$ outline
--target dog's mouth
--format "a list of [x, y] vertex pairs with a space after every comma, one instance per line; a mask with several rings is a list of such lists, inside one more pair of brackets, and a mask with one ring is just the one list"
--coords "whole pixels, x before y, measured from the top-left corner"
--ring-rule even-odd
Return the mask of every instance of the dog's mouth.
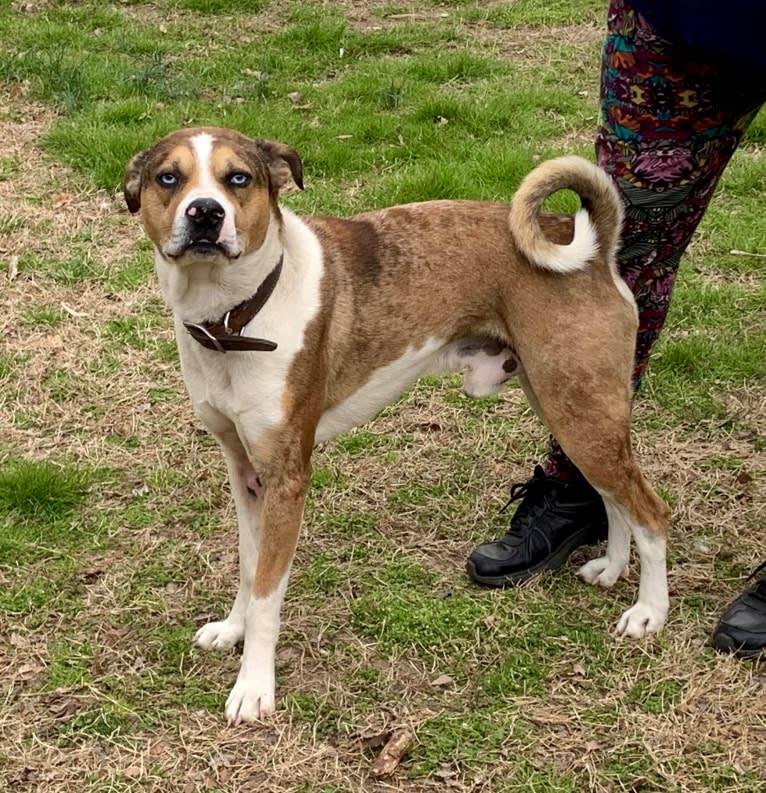
[[188, 256], [203, 258], [213, 258], [222, 257], [233, 260], [238, 258], [241, 252], [231, 245], [206, 237], [199, 237], [194, 239], [188, 239], [178, 244], [169, 244], [165, 246], [163, 253], [168, 257], [176, 260]]
[[214, 240], [206, 238], [200, 238], [190, 241], [186, 248], [186, 252], [192, 252], [203, 255], [209, 255], [220, 253], [226, 255], [228, 255], [226, 248], [222, 245]]

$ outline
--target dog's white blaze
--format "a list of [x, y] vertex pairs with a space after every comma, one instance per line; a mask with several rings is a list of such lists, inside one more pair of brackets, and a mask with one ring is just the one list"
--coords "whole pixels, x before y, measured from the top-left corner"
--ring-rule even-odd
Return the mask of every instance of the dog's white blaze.
[[213, 137], [209, 134], [201, 133], [193, 136], [190, 140], [196, 163], [196, 172], [194, 176], [194, 184], [184, 197], [177, 208], [173, 224], [172, 236], [168, 246], [172, 252], [175, 245], [181, 245], [185, 238], [186, 212], [190, 202], [200, 198], [210, 198], [216, 200], [226, 212], [217, 242], [227, 246], [233, 251], [237, 251], [238, 247], [235, 220], [235, 208], [216, 180], [212, 170]]
[[349, 397], [326, 411], [322, 416], [316, 432], [316, 441], [323, 441], [370, 420], [384, 407], [415, 382], [422, 374], [442, 372], [445, 366], [440, 354], [444, 349], [444, 340], [428, 339], [419, 349], [409, 348], [400, 358], [374, 371], [366, 383]]
[[588, 262], [596, 255], [599, 246], [595, 228], [586, 209], [580, 208], [574, 216], [574, 232], [572, 241], [568, 245], [553, 244], [535, 255], [535, 261], [540, 266], [558, 273], [567, 273], [583, 269]]

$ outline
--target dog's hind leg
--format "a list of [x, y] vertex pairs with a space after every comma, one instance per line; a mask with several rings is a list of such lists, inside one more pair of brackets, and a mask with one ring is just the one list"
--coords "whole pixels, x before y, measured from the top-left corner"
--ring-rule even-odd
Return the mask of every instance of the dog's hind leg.
[[[666, 545], [667, 507], [653, 492], [642, 478], [622, 490], [619, 496], [595, 485], [603, 497], [609, 520], [609, 538], [605, 557], [595, 559], [582, 566], [578, 573], [585, 581], [607, 587], [613, 584], [626, 567], [629, 555], [630, 534], [635, 538], [640, 560], [640, 578], [638, 598], [635, 604], [622, 615], [616, 629], [617, 634], [637, 638], [660, 630], [666, 619], [669, 603], [666, 569]], [[592, 482], [599, 476], [592, 472]], [[632, 502], [632, 508], [626, 505]]]
[[583, 565], [577, 572], [580, 577], [589, 583], [607, 588], [611, 587], [618, 579], [626, 574], [630, 556], [631, 525], [629, 520], [620, 507], [613, 499], [601, 492], [608, 520], [608, 536], [606, 552], [604, 556], [592, 560]]
[[[638, 637], [658, 631], [664, 623], [669, 608], [665, 558], [668, 509], [646, 482], [633, 457], [630, 440], [631, 395], [628, 380], [630, 349], [615, 363], [600, 357], [602, 364], [595, 372], [591, 363], [599, 358], [599, 347], [587, 348], [588, 342], [580, 342], [585, 349], [577, 349], [578, 341], [574, 340], [566, 349], [566, 359], [550, 355], [543, 360], [530, 355], [528, 364], [522, 355], [522, 384], [531, 403], [572, 461], [603, 497], [609, 521], [609, 535], [606, 555], [583, 566], [579, 574], [587, 581], [607, 587], [613, 585], [628, 565], [631, 533], [636, 541], [642, 566], [637, 603], [623, 615], [616, 627], [620, 635]], [[600, 339], [600, 345], [607, 344], [609, 340]]]

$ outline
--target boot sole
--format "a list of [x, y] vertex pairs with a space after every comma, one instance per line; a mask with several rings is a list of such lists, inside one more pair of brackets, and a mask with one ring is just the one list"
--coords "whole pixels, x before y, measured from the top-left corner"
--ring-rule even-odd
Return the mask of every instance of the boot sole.
[[466, 568], [468, 575], [474, 582], [486, 586], [500, 588], [516, 586], [521, 584], [537, 575], [546, 571], [554, 571], [560, 569], [574, 551], [580, 546], [597, 544], [599, 540], [592, 540], [592, 527], [587, 527], [571, 535], [549, 555], [538, 563], [527, 568], [498, 576], [485, 576], [478, 573], [474, 564], [469, 558], [466, 563]]
[[712, 646], [719, 652], [732, 654], [739, 658], [754, 660], [766, 656], [766, 646], [753, 650], [745, 649], [741, 644], [737, 644], [731, 637], [725, 634], [715, 634], [711, 642]]

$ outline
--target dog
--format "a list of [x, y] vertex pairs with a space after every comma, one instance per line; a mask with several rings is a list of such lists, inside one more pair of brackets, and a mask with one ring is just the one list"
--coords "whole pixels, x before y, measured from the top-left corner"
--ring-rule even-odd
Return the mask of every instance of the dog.
[[[590, 583], [611, 587], [628, 567], [631, 533], [638, 547], [641, 569], [637, 602], [622, 615], [615, 632], [637, 638], [660, 630], [669, 611], [665, 556], [668, 510], [645, 480], [630, 450], [631, 379], [638, 315], [632, 295], [618, 274], [615, 260], [623, 208], [609, 177], [595, 165], [573, 155], [542, 162], [524, 180], [510, 203], [440, 200], [395, 206], [350, 217], [300, 216], [279, 204], [279, 191], [291, 183], [303, 190], [303, 165], [297, 151], [279, 142], [250, 138], [233, 130], [211, 127], [176, 130], [130, 160], [125, 170], [124, 195], [130, 213], [138, 213], [154, 248], [159, 288], [173, 315], [183, 377], [197, 416], [223, 449], [238, 519], [240, 583], [229, 617], [200, 627], [193, 642], [201, 648], [230, 648], [244, 640], [240, 671], [224, 708], [229, 724], [259, 720], [275, 709], [275, 653], [283, 598], [298, 538], [314, 445], [369, 420], [424, 374], [463, 371], [466, 392], [477, 397], [494, 393], [512, 376], [517, 376], [533, 408], [604, 500], [609, 524], [606, 554], [583, 565], [578, 574]], [[574, 217], [540, 212], [545, 198], [562, 188], [576, 191], [583, 204]]]

